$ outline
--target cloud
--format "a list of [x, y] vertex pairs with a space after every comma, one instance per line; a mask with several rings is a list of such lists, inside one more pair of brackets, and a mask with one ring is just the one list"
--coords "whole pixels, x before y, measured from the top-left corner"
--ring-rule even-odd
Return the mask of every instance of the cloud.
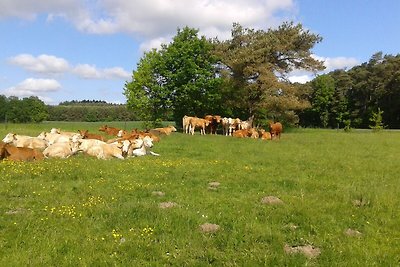
[[78, 64], [72, 71], [72, 72], [82, 78], [87, 79], [99, 79], [101, 75], [100, 74], [100, 73], [95, 66], [90, 65], [86, 64]]
[[326, 68], [324, 71], [324, 73], [332, 71], [338, 69], [349, 69], [355, 66], [360, 64], [360, 61], [355, 58], [349, 57], [337, 57], [333, 58], [327, 57], [322, 57], [314, 55], [313, 56], [314, 58], [321, 61], [324, 61], [324, 65]]
[[58, 1], [50, 0], [31, 1], [21, 0], [1, 0], [0, 19], [2, 18], [17, 17], [22, 19], [31, 20], [35, 19], [39, 14], [67, 14], [71, 15], [79, 13], [82, 13], [83, 10], [79, 0], [56, 0]]
[[[131, 34], [144, 40], [143, 50], [148, 50], [159, 45], [155, 40], [162, 38], [166, 39], [170, 36], [175, 34], [177, 28], [186, 26], [197, 28], [208, 37], [217, 37], [224, 39], [229, 37], [233, 22], [238, 22], [244, 26], [256, 28], [265, 28], [277, 25], [284, 20], [288, 19], [296, 11], [295, 0], [161, 0], [134, 1], [118, 0], [99, 0], [95, 1], [61, 0], [56, 1], [52, 0], [31, 1], [21, 0], [2, 0], [2, 5], [0, 11], [0, 19], [6, 17], [18, 17], [24, 19], [34, 19], [39, 14], [47, 14], [49, 22], [59, 18], [69, 21], [80, 31], [95, 34], [111, 34], [123, 32]], [[149, 47], [149, 44], [155, 45]]]
[[35, 57], [29, 54], [21, 54], [16, 56], [8, 59], [9, 63], [15, 65], [32, 72], [43, 74], [52, 75], [57, 74], [61, 74], [69, 70], [70, 67], [68, 62], [64, 59], [49, 55], [44, 54], [37, 57]]
[[11, 64], [15, 65], [24, 69], [30, 72], [44, 76], [48, 76], [61, 75], [67, 73], [72, 73], [76, 75], [81, 78], [88, 79], [127, 79], [131, 77], [131, 74], [122, 68], [120, 67], [115, 67], [100, 69], [93, 65], [85, 64], [78, 64], [75, 66], [71, 66], [65, 59], [50, 55], [40, 55], [36, 57], [32, 55], [28, 54], [21, 54], [14, 57], [9, 58], [8, 61]]
[[[350, 57], [333, 57], [335, 58], [327, 57], [322, 57], [315, 55], [311, 56], [318, 60], [323, 61], [326, 68], [322, 71], [317, 73], [319, 74], [327, 73], [338, 69], [342, 69], [346, 70], [350, 69], [355, 66], [360, 64], [360, 61], [354, 58]], [[288, 78], [291, 82], [304, 83], [310, 81], [315, 77], [316, 73], [309, 72], [302, 70], [295, 70], [289, 74]]]
[[2, 92], [7, 96], [27, 97], [30, 96], [39, 96], [46, 93], [51, 92], [55, 92], [60, 90], [61, 86], [59, 82], [53, 79], [42, 79], [28, 78], [21, 82], [15, 86], [6, 89]]
[[120, 67], [107, 68], [103, 69], [99, 69], [95, 66], [94, 65], [82, 64], [78, 64], [72, 71], [73, 73], [82, 78], [87, 79], [127, 79], [131, 77], [131, 74]]

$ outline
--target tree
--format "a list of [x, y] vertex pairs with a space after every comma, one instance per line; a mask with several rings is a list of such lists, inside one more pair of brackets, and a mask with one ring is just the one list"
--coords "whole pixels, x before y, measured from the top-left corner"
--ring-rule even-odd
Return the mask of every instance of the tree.
[[[137, 70], [133, 72], [132, 82], [126, 83], [124, 92], [127, 97], [128, 106], [140, 115], [142, 119], [156, 121], [171, 115], [177, 124], [181, 124], [182, 117], [186, 114], [201, 116], [215, 111], [219, 106], [220, 95], [218, 91], [220, 80], [217, 76], [215, 65], [217, 61], [215, 57], [211, 54], [213, 46], [204, 36], [199, 38], [197, 30], [186, 27], [178, 30], [177, 34], [169, 45], [164, 44], [159, 51], [153, 50], [145, 54], [140, 60], [137, 66]], [[172, 115], [167, 112], [172, 110]]]
[[266, 111], [270, 117], [293, 122], [297, 121], [296, 111], [305, 109], [309, 104], [297, 85], [291, 84], [286, 77], [293, 69], [303, 69], [313, 71], [324, 69], [322, 63], [311, 56], [311, 48], [323, 38], [304, 29], [301, 24], [285, 23], [276, 29], [270, 29], [266, 31], [243, 28], [240, 24], [234, 23], [232, 31], [232, 39], [222, 42], [216, 41], [216, 53], [220, 59], [222, 76], [230, 81], [224, 83], [231, 86], [230, 91], [224, 95], [234, 95], [234, 102], [239, 105], [238, 109], [243, 110], [248, 116]]
[[325, 129], [328, 125], [331, 114], [331, 105], [335, 91], [335, 80], [331, 76], [327, 75], [321, 75], [317, 77], [312, 81], [313, 92], [312, 95], [312, 110], [319, 114], [320, 122]]

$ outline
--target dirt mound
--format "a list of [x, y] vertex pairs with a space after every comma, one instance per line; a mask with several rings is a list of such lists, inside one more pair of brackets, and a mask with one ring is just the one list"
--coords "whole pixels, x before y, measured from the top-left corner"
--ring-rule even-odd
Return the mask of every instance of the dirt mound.
[[172, 208], [178, 206], [178, 204], [174, 202], [163, 202], [159, 204], [159, 206], [161, 209], [165, 209]]
[[209, 185], [208, 189], [211, 190], [217, 190], [220, 185], [220, 183], [215, 181], [213, 182], [211, 182], [207, 185]]
[[165, 196], [165, 193], [161, 191], [153, 191], [152, 194], [154, 196]]
[[272, 196], [266, 196], [261, 199], [261, 203], [269, 205], [280, 205], [285, 203], [280, 199], [278, 197]]
[[312, 245], [294, 246], [290, 246], [286, 244], [284, 247], [284, 251], [288, 254], [302, 253], [302, 254], [308, 258], [315, 258], [319, 256], [321, 252], [321, 251], [319, 248], [311, 246]]
[[358, 237], [362, 236], [362, 233], [357, 230], [348, 228], [348, 229], [344, 231], [344, 234], [348, 236]]
[[216, 224], [206, 223], [201, 225], [200, 226], [200, 231], [204, 233], [213, 233], [217, 232], [220, 228], [220, 226]]

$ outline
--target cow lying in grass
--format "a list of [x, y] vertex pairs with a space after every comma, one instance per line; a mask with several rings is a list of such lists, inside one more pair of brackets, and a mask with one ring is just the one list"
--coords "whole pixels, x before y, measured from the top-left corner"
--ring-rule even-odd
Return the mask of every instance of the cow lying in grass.
[[119, 133], [121, 129], [113, 127], [111, 127], [107, 125], [104, 125], [99, 128], [99, 131], [103, 131], [104, 132], [108, 135], [118, 136]]
[[123, 155], [127, 153], [130, 145], [130, 140], [122, 140], [109, 144], [99, 140], [93, 139], [82, 139], [77, 142], [79, 143], [78, 150], [82, 151], [86, 154], [97, 157], [99, 159], [109, 159], [115, 157], [120, 159], [124, 159]]
[[146, 136], [143, 138], [138, 138], [131, 141], [131, 145], [128, 151], [127, 155], [135, 157], [140, 156], [149, 155], [158, 156], [160, 155], [149, 150], [153, 147], [153, 139], [147, 136]]
[[88, 130], [78, 130], [79, 134], [81, 135], [83, 139], [96, 139], [101, 141], [105, 141], [105, 139], [102, 135], [90, 133], [89, 132]]
[[35, 149], [23, 147], [17, 147], [11, 144], [2, 142], [0, 144], [0, 153], [2, 158], [5, 158], [9, 160], [18, 161], [24, 161], [41, 160], [45, 157], [44, 156], [41, 151]]
[[16, 147], [23, 147], [27, 148], [44, 150], [48, 145], [48, 142], [44, 140], [37, 137], [34, 137], [22, 135], [18, 135], [14, 133], [8, 133], [2, 141], [5, 143], [13, 144]]
[[160, 133], [161, 134], [169, 135], [173, 132], [176, 132], [177, 130], [174, 126], [170, 125], [170, 126], [159, 128], [152, 129], [152, 131], [156, 131]]
[[63, 142], [55, 143], [49, 146], [43, 151], [43, 155], [47, 158], [67, 158], [77, 153], [78, 151], [78, 141], [74, 142], [73, 141], [69, 141], [67, 142]]

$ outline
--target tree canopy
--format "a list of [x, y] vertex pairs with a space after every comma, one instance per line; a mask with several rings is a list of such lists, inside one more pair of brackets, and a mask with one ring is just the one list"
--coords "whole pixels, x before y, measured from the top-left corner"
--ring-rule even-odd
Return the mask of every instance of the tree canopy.
[[125, 84], [125, 94], [128, 100], [128, 105], [145, 119], [154, 121], [169, 115], [178, 123], [185, 114], [201, 116], [212, 113], [217, 113], [227, 116], [243, 116], [260, 115], [279, 118], [292, 122], [297, 120], [294, 110], [304, 109], [308, 104], [300, 87], [292, 84], [287, 79], [287, 74], [294, 69], [319, 70], [323, 68], [322, 62], [315, 60], [311, 55], [310, 49], [317, 43], [321, 41], [321, 37], [303, 29], [301, 24], [285, 23], [277, 29], [265, 31], [245, 28], [238, 24], [233, 25], [232, 38], [226, 41], [208, 40], [204, 37], [198, 37], [198, 30], [186, 27], [178, 31], [171, 44], [163, 45], [160, 50], [153, 50], [144, 54], [133, 73], [132, 82]]

